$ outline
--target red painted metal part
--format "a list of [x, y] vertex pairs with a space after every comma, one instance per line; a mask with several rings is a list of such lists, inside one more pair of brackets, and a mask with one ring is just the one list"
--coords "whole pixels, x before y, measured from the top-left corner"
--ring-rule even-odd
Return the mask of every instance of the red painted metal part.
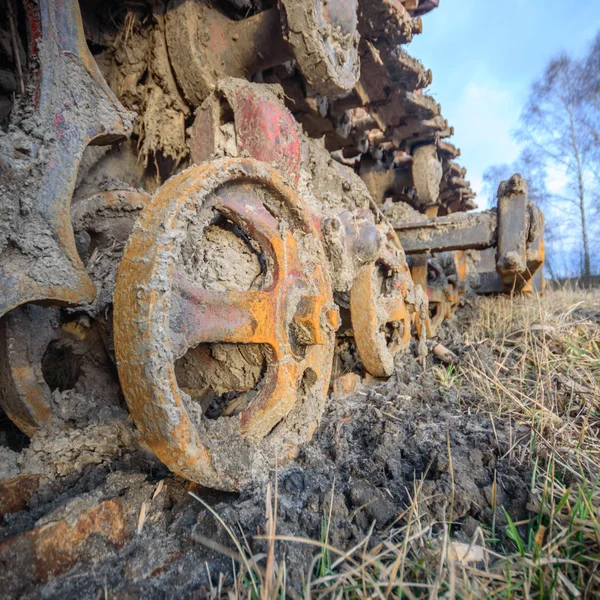
[[265, 87], [239, 79], [228, 78], [219, 81], [216, 92], [209, 96], [197, 112], [195, 121], [191, 129], [190, 150], [192, 160], [196, 165], [212, 159], [219, 150], [219, 139], [221, 135], [222, 119], [221, 101], [225, 100], [232, 109], [237, 153], [276, 166], [284, 176], [289, 177], [294, 183], [298, 182], [300, 172], [301, 154], [300, 143], [295, 120], [279, 98]]
[[245, 86], [240, 86], [236, 91], [234, 97], [234, 117], [240, 153], [247, 152], [249, 156], [263, 162], [271, 164], [275, 163], [282, 172], [298, 183], [301, 158], [300, 145], [296, 128], [296, 123], [289, 111], [279, 102], [275, 102], [265, 98], [263, 94], [259, 95]]

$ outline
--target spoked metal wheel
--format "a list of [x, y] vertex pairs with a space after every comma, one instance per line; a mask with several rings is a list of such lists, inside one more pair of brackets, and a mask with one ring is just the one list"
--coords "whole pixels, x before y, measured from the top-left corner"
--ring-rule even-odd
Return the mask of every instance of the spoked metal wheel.
[[409, 270], [399, 242], [393, 230], [385, 225], [380, 225], [381, 235], [383, 242], [378, 259], [366, 265], [359, 271], [351, 289], [350, 300], [352, 327], [357, 348], [365, 369], [373, 376], [382, 378], [391, 376], [394, 370], [394, 356], [409, 345], [411, 338], [411, 319], [405, 299], [412, 284]]
[[[115, 296], [115, 345], [121, 384], [132, 415], [149, 446], [170, 469], [202, 485], [233, 491], [297, 453], [298, 446], [311, 438], [323, 410], [331, 372], [335, 333], [339, 318], [326, 272], [323, 248], [306, 208], [294, 192], [269, 165], [249, 159], [224, 159], [188, 169], [162, 186], [137, 222], [120, 265]], [[230, 351], [235, 345], [246, 362], [238, 365], [244, 381], [225, 390], [215, 384], [215, 371], [235, 370], [237, 358], [215, 364], [216, 359]], [[257, 272], [243, 281], [230, 275], [235, 270], [245, 273], [243, 253], [237, 261], [223, 262], [229, 247], [243, 243], [258, 265]], [[209, 409], [196, 389], [203, 386], [213, 389]], [[176, 367], [182, 359], [189, 367], [183, 374]], [[244, 377], [257, 366], [258, 376]], [[197, 373], [189, 373], [192, 364]]]

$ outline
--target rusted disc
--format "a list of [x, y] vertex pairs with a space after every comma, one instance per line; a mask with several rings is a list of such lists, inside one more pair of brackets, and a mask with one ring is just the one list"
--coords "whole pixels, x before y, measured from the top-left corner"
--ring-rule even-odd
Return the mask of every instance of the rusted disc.
[[360, 36], [357, 29], [357, 0], [280, 0], [285, 37], [293, 48], [296, 61], [311, 87], [317, 93], [328, 98], [336, 98], [350, 91], [357, 83], [360, 73], [360, 64], [358, 50]]
[[[405, 301], [408, 287], [412, 283], [407, 265], [400, 247], [396, 247], [388, 238], [384, 244], [382, 253], [377, 260], [361, 268], [353, 284], [350, 295], [350, 304], [352, 327], [357, 348], [362, 362], [368, 372], [375, 377], [390, 377], [394, 370], [394, 355], [408, 346], [411, 338], [411, 321]], [[386, 227], [388, 234], [393, 233]]]
[[49, 344], [60, 337], [58, 309], [48, 309], [32, 305], [24, 305], [8, 313], [0, 322], [0, 404], [7, 415], [26, 435], [32, 436], [39, 427], [51, 423], [53, 419], [50, 400], [51, 391], [44, 379], [42, 371], [42, 358]]
[[[227, 490], [236, 490], [258, 476], [266, 476], [270, 467], [295, 455], [298, 445], [310, 439], [322, 413], [330, 376], [338, 313], [333, 304], [330, 285], [321, 265], [325, 263], [323, 249], [303, 203], [272, 167], [251, 159], [222, 159], [188, 169], [162, 186], [138, 219], [119, 269], [115, 299], [115, 344], [121, 383], [132, 415], [149, 446], [168, 467], [187, 478], [207, 486]], [[193, 388], [195, 377], [205, 380], [211, 376], [215, 357], [238, 347], [244, 358], [251, 354], [259, 362], [260, 379], [238, 399], [223, 393], [207, 408], [216, 410], [211, 417], [200, 401], [195, 402], [179, 382], [176, 364], [194, 364], [199, 372], [178, 371]], [[231, 245], [241, 239], [258, 255], [260, 285], [242, 289], [229, 280], [229, 270], [240, 266], [219, 263], [226, 247], [206, 258], [204, 242], [218, 229], [228, 232]], [[237, 373], [254, 368], [250, 358]], [[215, 271], [220, 273], [211, 280], [206, 273]], [[192, 354], [200, 354], [199, 360], [190, 360]], [[233, 365], [220, 363], [223, 370]], [[222, 400], [226, 406], [216, 409]]]
[[[28, 304], [17, 308], [7, 314], [0, 322], [0, 404], [7, 415], [26, 435], [31, 436], [39, 429], [55, 427], [66, 427], [78, 422], [84, 422], [88, 416], [104, 407], [119, 405], [119, 386], [113, 374], [114, 370], [107, 355], [98, 328], [86, 327], [76, 321], [65, 320], [66, 315], [59, 310]], [[96, 387], [94, 406], [84, 400], [91, 385]], [[55, 389], [61, 392], [73, 391], [62, 405], [63, 396], [54, 394]]]
[[[107, 331], [95, 326], [84, 327], [58, 309], [26, 305], [9, 312], [0, 323], [0, 404], [6, 413], [23, 432], [30, 436], [39, 428], [68, 425], [68, 411], [57, 411], [53, 401], [53, 389], [82, 391], [88, 383], [87, 376], [97, 385], [102, 379], [109, 403], [118, 403], [118, 384], [111, 376], [113, 368], [105, 351], [111, 349], [109, 321]], [[88, 315], [104, 317], [111, 302], [117, 265], [136, 217], [149, 198], [148, 194], [134, 190], [101, 191], [72, 204], [71, 219], [80, 257], [96, 286], [97, 294], [94, 303], [86, 307]], [[98, 410], [103, 403], [98, 394]]]

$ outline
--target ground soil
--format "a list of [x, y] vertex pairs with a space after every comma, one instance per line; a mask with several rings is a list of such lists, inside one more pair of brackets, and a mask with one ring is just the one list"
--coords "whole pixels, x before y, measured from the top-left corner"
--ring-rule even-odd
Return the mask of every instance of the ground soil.
[[[531, 469], [525, 450], [518, 452], [512, 446], [527, 433], [507, 419], [477, 412], [479, 397], [467, 386], [444, 386], [436, 374], [439, 370], [431, 353], [423, 365], [414, 348], [397, 358], [397, 372], [386, 382], [366, 382], [345, 398], [332, 393], [321, 424], [311, 443], [304, 446], [298, 459], [269, 476], [278, 487], [277, 533], [322, 540], [324, 518], [330, 515], [329, 542], [343, 550], [362, 540], [374, 524], [372, 543], [376, 543], [385, 529], [393, 527], [413, 498], [415, 485], [422, 481], [419, 505], [420, 523], [432, 526], [431, 536], [441, 533], [442, 522], [451, 520], [451, 535], [460, 540], [469, 541], [477, 527], [491, 524], [495, 504], [497, 524], [505, 522], [503, 508], [517, 521], [525, 515]], [[0, 520], [0, 543], [35, 526], [78, 513], [82, 506], [121, 497], [129, 534], [122, 548], [99, 544], [90, 559], [47, 581], [35, 583], [10, 570], [9, 594], [31, 597], [126, 598], [200, 597], [223, 573], [231, 584], [232, 559], [206, 546], [206, 541], [234, 550], [233, 541], [213, 514], [187, 492], [193, 490], [257, 553], [264, 551], [264, 543], [253, 536], [265, 532], [265, 481], [234, 495], [200, 488], [168, 472], [140, 442], [132, 422], [124, 414], [110, 422], [91, 423], [85, 430], [39, 435], [29, 441], [0, 417], [0, 457], [5, 466], [13, 465], [4, 476], [27, 472], [42, 472], [46, 478], [25, 509]], [[462, 321], [472, 309], [469, 305], [442, 326], [438, 338], [462, 360], [477, 360], [483, 366], [495, 359], [488, 347], [467, 345], [462, 338]], [[278, 545], [278, 553], [286, 557], [291, 586], [300, 592], [302, 574], [306, 574], [316, 553], [313, 547], [297, 542]], [[497, 483], [494, 501], [494, 476]]]

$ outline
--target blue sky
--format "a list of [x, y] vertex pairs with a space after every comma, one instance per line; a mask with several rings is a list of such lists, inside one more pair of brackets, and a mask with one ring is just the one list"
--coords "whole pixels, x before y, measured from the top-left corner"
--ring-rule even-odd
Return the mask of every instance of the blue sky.
[[[433, 71], [433, 83], [428, 92], [442, 105], [444, 117], [456, 128], [452, 141], [463, 151], [458, 161], [468, 169], [468, 176], [476, 191], [480, 191], [483, 173], [489, 165], [513, 162], [519, 154], [519, 147], [511, 136], [529, 92], [530, 85], [543, 71], [549, 59], [563, 50], [578, 56], [584, 52], [600, 28], [600, 0], [440, 0], [440, 7], [423, 17], [423, 32], [405, 49]], [[486, 208], [486, 199], [482, 196], [477, 200], [481, 208]]]

